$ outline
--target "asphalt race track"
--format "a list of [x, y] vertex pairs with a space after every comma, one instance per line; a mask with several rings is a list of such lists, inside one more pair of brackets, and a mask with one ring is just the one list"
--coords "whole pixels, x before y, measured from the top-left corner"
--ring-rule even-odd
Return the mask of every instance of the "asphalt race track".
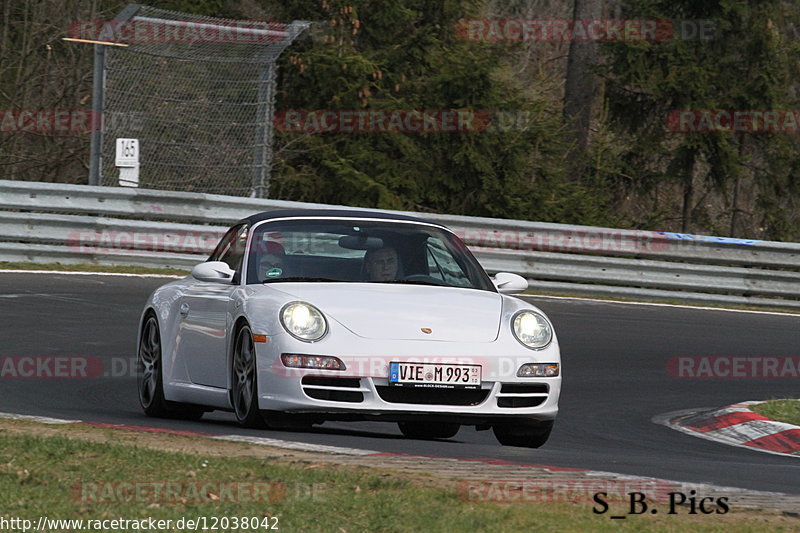
[[137, 323], [142, 306], [151, 290], [167, 281], [161, 278], [0, 273], [0, 356], [85, 356], [103, 358], [111, 375], [85, 378], [27, 378], [5, 375], [0, 381], [0, 412], [16, 413], [119, 424], [144, 425], [223, 434], [233, 433], [388, 452], [460, 458], [490, 458], [523, 463], [573, 467], [794, 494], [800, 493], [800, 460], [720, 444], [686, 435], [651, 422], [653, 416], [676, 410], [723, 407], [740, 401], [799, 396], [798, 378], [742, 378], [688, 379], [669, 376], [666, 361], [673, 356], [800, 356], [800, 316], [695, 309], [544, 298], [533, 299], [552, 319], [561, 343], [564, 381], [559, 417], [549, 443], [539, 450], [499, 446], [491, 432], [464, 428], [452, 439], [440, 441], [405, 440], [393, 423], [328, 423], [308, 432], [251, 431], [239, 429], [230, 413], [212, 412], [199, 422], [150, 419], [143, 415], [138, 405], [134, 365]]

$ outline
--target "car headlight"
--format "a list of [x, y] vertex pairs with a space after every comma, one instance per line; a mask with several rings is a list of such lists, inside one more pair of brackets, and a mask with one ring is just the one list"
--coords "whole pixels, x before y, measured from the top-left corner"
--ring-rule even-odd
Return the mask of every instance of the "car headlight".
[[280, 321], [284, 328], [292, 335], [300, 340], [308, 342], [313, 342], [321, 339], [327, 332], [327, 323], [322, 313], [316, 307], [304, 302], [291, 302], [283, 307], [280, 313]]
[[518, 313], [511, 319], [512, 331], [516, 339], [522, 344], [531, 349], [541, 349], [547, 346], [551, 342], [553, 335], [552, 325], [541, 315], [535, 312], [526, 310]]

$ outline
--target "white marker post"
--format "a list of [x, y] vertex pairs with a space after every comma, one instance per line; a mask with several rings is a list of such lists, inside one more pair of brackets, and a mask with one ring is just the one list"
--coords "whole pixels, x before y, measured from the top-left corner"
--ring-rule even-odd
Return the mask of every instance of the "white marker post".
[[116, 138], [116, 150], [115, 165], [120, 168], [119, 181], [119, 185], [126, 187], [138, 187], [139, 183], [139, 150], [140, 148], [138, 139]]

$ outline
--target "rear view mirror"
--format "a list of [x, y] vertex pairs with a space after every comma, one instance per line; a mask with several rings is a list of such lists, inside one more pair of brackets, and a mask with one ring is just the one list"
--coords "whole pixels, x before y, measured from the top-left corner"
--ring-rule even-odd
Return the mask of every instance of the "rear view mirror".
[[513, 273], [501, 272], [496, 274], [492, 280], [493, 283], [500, 293], [505, 294], [514, 294], [523, 292], [528, 289], [528, 281], [521, 276]]
[[196, 280], [207, 282], [230, 283], [235, 273], [226, 263], [219, 261], [212, 261], [198, 264], [192, 270], [191, 274]]
[[383, 239], [378, 237], [369, 237], [363, 234], [358, 234], [356, 235], [347, 235], [340, 237], [338, 243], [340, 247], [352, 250], [374, 250], [382, 248], [384, 245]]

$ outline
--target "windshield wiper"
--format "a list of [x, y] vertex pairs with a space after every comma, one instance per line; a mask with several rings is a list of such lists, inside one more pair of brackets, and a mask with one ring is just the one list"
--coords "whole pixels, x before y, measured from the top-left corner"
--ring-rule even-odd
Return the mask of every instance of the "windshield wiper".
[[375, 281], [372, 283], [403, 284], [407, 284], [422, 285], [444, 287], [451, 286], [445, 283], [428, 281], [424, 280], [411, 280], [397, 279], [399, 280]]
[[281, 277], [271, 278], [263, 281], [263, 285], [264, 284], [275, 282], [296, 282], [300, 281], [307, 282], [347, 282], [347, 280], [336, 279], [317, 277], [311, 277], [295, 276], [293, 277]]

